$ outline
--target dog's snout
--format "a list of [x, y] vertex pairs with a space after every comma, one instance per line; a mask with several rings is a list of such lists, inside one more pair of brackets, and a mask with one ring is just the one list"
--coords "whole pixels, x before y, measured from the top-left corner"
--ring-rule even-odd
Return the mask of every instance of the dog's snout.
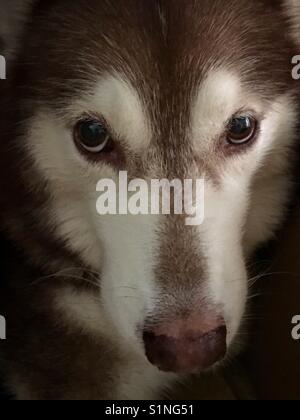
[[171, 372], [184, 374], [195, 373], [211, 367], [225, 356], [227, 348], [226, 343], [227, 332], [225, 322], [221, 319], [205, 323], [200, 319], [191, 318], [191, 319], [175, 321], [162, 326], [151, 329], [144, 332], [144, 340], [147, 358], [150, 362], [161, 370], [167, 372]]

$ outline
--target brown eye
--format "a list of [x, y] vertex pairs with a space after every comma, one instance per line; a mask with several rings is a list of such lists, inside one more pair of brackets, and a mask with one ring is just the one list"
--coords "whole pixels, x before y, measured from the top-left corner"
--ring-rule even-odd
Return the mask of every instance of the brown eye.
[[228, 125], [227, 136], [227, 140], [230, 144], [235, 145], [242, 145], [251, 141], [254, 137], [256, 133], [257, 129], [257, 121], [253, 117], [247, 116], [240, 116], [232, 119]]
[[107, 130], [104, 125], [99, 122], [95, 120], [83, 120], [78, 123], [75, 128], [75, 139], [79, 146], [80, 146], [86, 151], [90, 153], [97, 154], [111, 151], [111, 139]]

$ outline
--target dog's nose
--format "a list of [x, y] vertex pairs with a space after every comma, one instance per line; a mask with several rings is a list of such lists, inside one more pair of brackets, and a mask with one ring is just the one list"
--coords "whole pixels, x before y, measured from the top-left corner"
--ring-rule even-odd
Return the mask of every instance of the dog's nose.
[[203, 320], [193, 317], [189, 319], [176, 321], [148, 330], [144, 332], [144, 340], [147, 358], [150, 362], [161, 370], [167, 372], [186, 374], [199, 372], [213, 366], [217, 362], [224, 358], [227, 349], [226, 342], [227, 331], [224, 321], [219, 318], [216, 320], [203, 323]]

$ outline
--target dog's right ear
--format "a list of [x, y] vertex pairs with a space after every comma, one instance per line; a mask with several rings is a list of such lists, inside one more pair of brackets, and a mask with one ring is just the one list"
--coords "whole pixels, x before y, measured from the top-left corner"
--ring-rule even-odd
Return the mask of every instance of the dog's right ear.
[[4, 51], [2, 51], [8, 58], [12, 55], [16, 49], [18, 44], [18, 40], [21, 36], [28, 14], [29, 14], [33, 4], [33, 0], [0, 0], [0, 8], [1, 12], [0, 17], [0, 44]]

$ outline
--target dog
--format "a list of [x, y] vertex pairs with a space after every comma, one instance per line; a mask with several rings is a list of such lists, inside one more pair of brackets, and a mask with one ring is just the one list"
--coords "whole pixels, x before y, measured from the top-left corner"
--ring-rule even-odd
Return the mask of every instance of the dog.
[[[2, 101], [0, 154], [1, 230], [6, 242], [5, 277], [0, 283], [0, 313], [7, 319], [7, 339], [1, 342], [1, 367], [6, 387], [14, 398], [31, 400], [74, 399], [161, 399], [176, 381], [218, 366], [237, 350], [249, 293], [247, 263], [257, 248], [272, 238], [284, 219], [293, 188], [293, 162], [297, 141], [299, 114], [299, 83], [292, 78], [292, 58], [297, 52], [299, 6], [291, 0], [199, 0], [89, 0], [23, 1], [20, 13], [8, 10], [3, 18], [13, 21], [17, 31], [3, 31], [8, 59], [7, 81], [1, 81]], [[205, 179], [204, 201], [206, 217], [200, 226], [186, 226], [184, 214], [154, 215], [100, 215], [96, 212], [97, 182], [102, 179], [118, 180], [119, 171], [126, 171], [130, 180], [138, 179]]]

